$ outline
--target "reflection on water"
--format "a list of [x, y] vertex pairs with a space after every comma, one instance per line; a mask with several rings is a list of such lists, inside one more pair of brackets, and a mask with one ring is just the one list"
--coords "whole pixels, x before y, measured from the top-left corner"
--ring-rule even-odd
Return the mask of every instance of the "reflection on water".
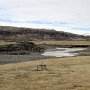
[[48, 56], [61, 57], [70, 56], [74, 56], [78, 54], [73, 52], [77, 51], [84, 50], [86, 49], [84, 48], [57, 48], [55, 49], [47, 50], [41, 55]]

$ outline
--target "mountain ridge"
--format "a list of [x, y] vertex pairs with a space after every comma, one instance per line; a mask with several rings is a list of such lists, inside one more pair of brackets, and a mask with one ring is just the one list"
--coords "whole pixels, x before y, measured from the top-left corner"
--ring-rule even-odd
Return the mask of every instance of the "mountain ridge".
[[4, 26], [0, 26], [0, 40], [10, 41], [21, 42], [19, 41], [23, 42], [25, 41], [29, 42], [27, 41], [42, 40], [90, 40], [90, 36], [87, 36], [75, 34], [67, 32], [61, 31], [57, 31], [53, 29], [40, 29], [28, 28], [18, 27]]

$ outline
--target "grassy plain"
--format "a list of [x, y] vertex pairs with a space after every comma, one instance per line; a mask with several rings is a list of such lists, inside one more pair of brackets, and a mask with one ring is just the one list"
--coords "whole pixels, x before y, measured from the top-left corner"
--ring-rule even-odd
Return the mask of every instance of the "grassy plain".
[[0, 45], [7, 45], [12, 44], [16, 44], [16, 42], [12, 42], [0, 41]]
[[[49, 45], [90, 45], [90, 41], [82, 40], [69, 40], [71, 41], [63, 40], [59, 41], [53, 40], [44, 41], [46, 40], [42, 41], [42, 40], [37, 41], [39, 40], [35, 41], [30, 41], [33, 42], [38, 45], [44, 45], [42, 44]], [[1, 45], [5, 45], [12, 44], [16, 44], [16, 42], [10, 42], [2, 41], [1, 39], [0, 44]]]
[[48, 70], [41, 71], [37, 71], [36, 68], [37, 65], [41, 64], [42, 61], [41, 60], [37, 61], [23, 62], [15, 64], [12, 64], [0, 65], [0, 90], [90, 90], [90, 56], [79, 56], [75, 57], [70, 57], [60, 58], [46, 59], [44, 60], [44, 64], [46, 64], [48, 68]]
[[33, 41], [34, 43], [39, 45], [43, 44], [50, 45], [90, 45], [90, 41], [82, 40], [72, 40], [68, 41], [66, 40], [58, 41], [50, 40], [48, 41]]

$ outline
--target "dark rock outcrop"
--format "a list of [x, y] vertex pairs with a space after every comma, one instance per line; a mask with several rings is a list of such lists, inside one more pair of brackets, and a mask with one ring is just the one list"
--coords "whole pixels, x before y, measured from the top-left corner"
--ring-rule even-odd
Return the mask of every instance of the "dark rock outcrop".
[[43, 52], [44, 50], [44, 48], [36, 45], [34, 43], [30, 42], [26, 43], [28, 42], [24, 42], [24, 43], [13, 44], [0, 46], [0, 54], [11, 54], [18, 55], [19, 54], [20, 55], [25, 54], [29, 54], [33, 52]]

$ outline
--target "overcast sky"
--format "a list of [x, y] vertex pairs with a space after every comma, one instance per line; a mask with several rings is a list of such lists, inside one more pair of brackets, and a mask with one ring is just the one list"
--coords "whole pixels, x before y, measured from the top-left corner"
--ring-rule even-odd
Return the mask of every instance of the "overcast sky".
[[7, 25], [27, 27], [40, 28], [52, 28], [61, 31], [61, 30], [65, 31], [70, 32], [81, 34], [90, 34], [90, 0], [0, 0], [0, 25]]

